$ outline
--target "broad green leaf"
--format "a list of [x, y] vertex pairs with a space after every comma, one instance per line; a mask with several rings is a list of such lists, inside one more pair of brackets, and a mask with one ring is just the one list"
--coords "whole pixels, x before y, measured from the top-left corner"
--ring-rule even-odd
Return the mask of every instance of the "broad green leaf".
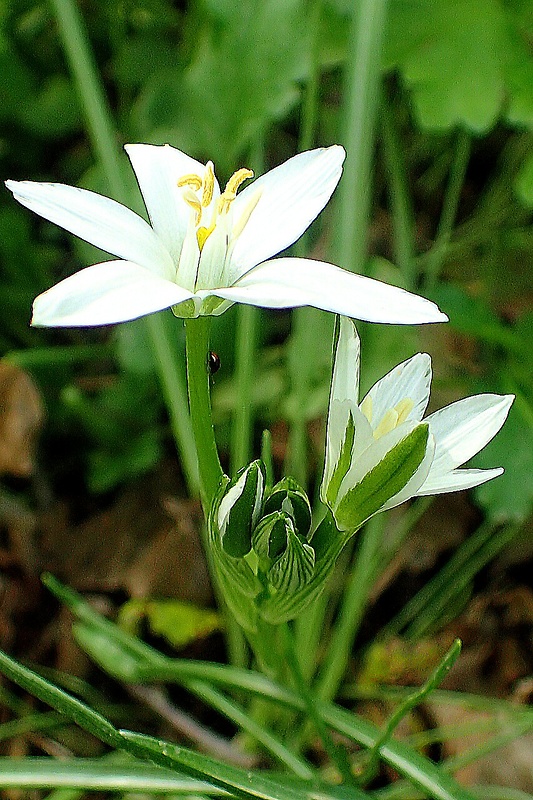
[[164, 636], [174, 647], [182, 647], [221, 628], [221, 620], [220, 615], [211, 609], [200, 608], [192, 603], [178, 600], [167, 599], [157, 600], [144, 600], [134, 599], [125, 603], [121, 608], [119, 615], [119, 625], [125, 614], [130, 621], [146, 619], [153, 634]]
[[[173, 144], [196, 156], [209, 156], [214, 160], [219, 175], [230, 174], [258, 134], [269, 123], [286, 115], [299, 99], [298, 82], [305, 73], [308, 44], [305, 3], [300, 0], [246, 0], [238, 4], [227, 6], [230, 10], [218, 24], [205, 27], [191, 62], [186, 69], [163, 70], [155, 74], [143, 93], [137, 108], [137, 120], [143, 134], [160, 141], [164, 136]], [[279, 47], [287, 35], [291, 31], [291, 47]]]
[[386, 69], [398, 68], [412, 93], [415, 113], [421, 126], [430, 130], [447, 130], [459, 124], [476, 133], [483, 133], [493, 126], [502, 108], [505, 87], [503, 67], [507, 44], [507, 23], [501, 3], [497, 0], [395, 0], [391, 4], [385, 41], [384, 64]]

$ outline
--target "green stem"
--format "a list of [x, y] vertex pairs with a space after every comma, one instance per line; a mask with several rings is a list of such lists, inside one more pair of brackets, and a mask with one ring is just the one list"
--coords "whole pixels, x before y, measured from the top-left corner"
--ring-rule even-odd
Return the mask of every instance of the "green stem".
[[387, 174], [394, 238], [393, 242], [394, 250], [394, 258], [404, 277], [405, 287], [410, 291], [415, 287], [416, 277], [416, 263], [414, 257], [414, 215], [411, 202], [405, 161], [394, 115], [394, 111], [388, 98], [383, 91], [381, 108], [382, 140]]
[[185, 320], [186, 338], [187, 372], [190, 413], [198, 459], [201, 495], [205, 514], [207, 515], [223, 474], [219, 459], [214, 433], [211, 412], [208, 364], [210, 317], [200, 317]]
[[355, 563], [345, 590], [338, 619], [335, 625], [322, 670], [318, 681], [317, 692], [321, 699], [332, 699], [336, 694], [346, 670], [351, 650], [367, 604], [369, 592], [376, 574], [377, 554], [381, 544], [385, 517], [378, 514], [365, 525]]
[[121, 173], [117, 152], [116, 134], [111, 114], [88, 41], [83, 20], [75, 3], [71, 0], [50, 0], [54, 10], [63, 46], [80, 98], [88, 130], [94, 149], [101, 164], [112, 194], [118, 201], [127, 202], [128, 194]]
[[259, 319], [258, 309], [248, 305], [240, 305], [238, 309], [237, 324], [235, 385], [237, 401], [235, 409], [231, 440], [231, 473], [235, 474], [239, 469], [249, 463], [251, 457], [252, 443], [253, 413], [253, 389], [257, 335]]
[[436, 284], [446, 256], [447, 250], [451, 237], [470, 155], [471, 143], [470, 135], [464, 129], [460, 129], [457, 134], [456, 147], [452, 163], [435, 241], [427, 257], [424, 291], [430, 293]]
[[144, 321], [149, 336], [155, 359], [163, 394], [169, 417], [172, 433], [177, 446], [185, 477], [192, 494], [197, 494], [199, 483], [198, 464], [197, 455], [193, 431], [189, 415], [185, 382], [185, 377], [176, 361], [175, 351], [170, 344], [166, 328], [166, 321], [161, 314], [148, 315]]
[[346, 85], [344, 102], [346, 114], [342, 139], [347, 151], [344, 173], [339, 188], [340, 198], [339, 221], [338, 257], [341, 267], [360, 273], [364, 272], [367, 252], [367, 233], [370, 210], [372, 162], [373, 157], [375, 121], [379, 102], [379, 84], [381, 61], [381, 49], [386, 13], [387, 0], [361, 0], [354, 5], [351, 28], [348, 37], [351, 47], [346, 68], [345, 81]]
[[[78, 92], [88, 131], [96, 157], [100, 163], [102, 174], [106, 176], [112, 197], [130, 206], [132, 201], [129, 190], [122, 176], [113, 119], [89, 44], [83, 20], [73, 0], [51, 0], [63, 46]], [[189, 491], [196, 496], [198, 489], [198, 476], [191, 424], [184, 401], [185, 394], [184, 381], [176, 364], [174, 350], [160, 316], [150, 316], [145, 321], [149, 338], [154, 350], [155, 362], [169, 414], [172, 428]]]

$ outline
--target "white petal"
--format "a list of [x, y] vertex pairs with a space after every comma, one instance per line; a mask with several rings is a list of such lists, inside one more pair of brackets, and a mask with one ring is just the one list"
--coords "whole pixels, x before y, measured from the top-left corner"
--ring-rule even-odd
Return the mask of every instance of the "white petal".
[[417, 495], [430, 495], [462, 490], [471, 488], [482, 484], [502, 474], [504, 468], [495, 468], [493, 469], [464, 469], [454, 470], [445, 474], [438, 475], [433, 478], [429, 476], [417, 492]]
[[94, 326], [118, 323], [136, 318], [171, 306], [191, 297], [191, 293], [171, 282], [155, 276], [143, 267], [129, 261], [108, 261], [88, 267], [67, 278], [36, 298], [32, 322], [36, 326]]
[[[202, 178], [205, 170], [204, 165], [173, 147], [166, 145], [129, 144], [124, 147], [134, 169], [153, 228], [164, 243], [176, 264], [179, 258], [182, 243], [186, 233], [191, 210], [183, 198], [182, 191], [178, 186], [179, 179], [188, 174], [194, 174]], [[215, 195], [219, 193], [217, 184]]]
[[366, 321], [399, 324], [417, 324], [446, 321], [447, 317], [432, 302], [393, 286], [343, 270], [331, 264], [307, 259], [289, 258], [280, 258], [260, 264], [242, 277], [231, 288], [217, 289], [212, 293], [230, 300], [271, 308], [287, 308], [307, 305]]
[[238, 220], [253, 194], [261, 190], [261, 196], [236, 244], [232, 254], [232, 281], [242, 275], [252, 267], [287, 248], [299, 238], [328, 202], [341, 176], [345, 152], [342, 147], [336, 145], [328, 148], [312, 150], [299, 154], [259, 178], [239, 193], [233, 205], [234, 219]]
[[360, 357], [360, 340], [354, 323], [346, 317], [339, 317], [339, 333], [336, 345], [335, 358], [331, 388], [331, 397], [339, 401], [348, 400], [353, 406], [358, 405]]
[[392, 370], [375, 384], [367, 394], [372, 400], [372, 416], [371, 420], [373, 429], [377, 427], [386, 412], [393, 408], [401, 401], [408, 397], [415, 404], [405, 419], [421, 420], [426, 409], [429, 399], [432, 373], [430, 355], [419, 353], [410, 359], [403, 362]]
[[447, 473], [466, 462], [486, 445], [502, 427], [514, 399], [513, 395], [482, 394], [461, 400], [442, 409], [426, 418], [436, 442], [435, 458], [430, 473], [431, 477]]
[[132, 261], [163, 277], [171, 278], [173, 274], [173, 264], [169, 253], [147, 222], [128, 208], [110, 199], [90, 191], [63, 184], [7, 181], [6, 184], [20, 203], [40, 215], [110, 254]]

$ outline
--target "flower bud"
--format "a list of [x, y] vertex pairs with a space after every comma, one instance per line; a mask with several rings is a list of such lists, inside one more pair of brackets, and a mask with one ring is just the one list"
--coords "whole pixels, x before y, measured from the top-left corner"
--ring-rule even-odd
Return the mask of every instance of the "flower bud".
[[265, 468], [260, 460], [256, 460], [238, 472], [236, 476], [228, 485], [218, 506], [217, 517], [217, 524], [223, 548], [232, 557], [242, 557], [250, 551], [252, 544], [252, 532], [261, 515], [265, 482]]
[[311, 526], [311, 509], [309, 501], [305, 492], [293, 478], [289, 477], [285, 477], [278, 483], [273, 488], [265, 500], [264, 507], [264, 513], [268, 514], [278, 510], [289, 515], [293, 521], [296, 530], [301, 537], [308, 538]]

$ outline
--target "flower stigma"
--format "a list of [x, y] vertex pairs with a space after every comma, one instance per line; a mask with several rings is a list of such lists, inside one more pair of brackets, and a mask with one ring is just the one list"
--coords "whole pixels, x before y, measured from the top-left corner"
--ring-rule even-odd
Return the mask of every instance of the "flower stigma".
[[[411, 398], [407, 397], [401, 400], [392, 408], [385, 412], [385, 413], [373, 431], [373, 436], [376, 440], [393, 430], [405, 421], [414, 406], [414, 402]], [[373, 404], [372, 397], [368, 395], [361, 404], [360, 409], [367, 419], [369, 423], [372, 423], [373, 409]]]

